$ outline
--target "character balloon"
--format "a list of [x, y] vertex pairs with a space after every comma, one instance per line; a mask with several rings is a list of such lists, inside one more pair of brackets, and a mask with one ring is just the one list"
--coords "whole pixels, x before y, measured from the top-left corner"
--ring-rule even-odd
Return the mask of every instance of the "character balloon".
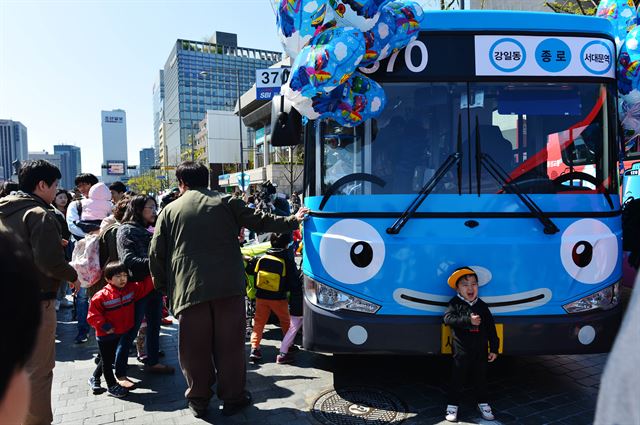
[[321, 32], [327, 27], [335, 25], [335, 21], [333, 21], [333, 10], [329, 5], [327, 0], [313, 0], [309, 1], [297, 0], [279, 0], [276, 15], [278, 32], [285, 51], [291, 58], [295, 58], [301, 50], [313, 37]]
[[613, 24], [615, 40], [619, 51], [628, 33], [636, 26], [637, 16], [637, 12], [633, 0], [601, 0], [596, 11], [596, 16], [605, 18]]

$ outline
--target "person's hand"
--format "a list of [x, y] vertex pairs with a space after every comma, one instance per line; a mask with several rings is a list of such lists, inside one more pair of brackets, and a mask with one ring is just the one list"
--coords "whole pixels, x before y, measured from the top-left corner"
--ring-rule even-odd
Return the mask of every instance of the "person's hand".
[[68, 240], [64, 239], [60, 240], [62, 241], [62, 246], [66, 248], [68, 246], [69, 242]]
[[481, 318], [479, 315], [472, 313], [471, 316], [471, 324], [475, 326], [479, 326], [481, 323]]
[[106, 330], [106, 334], [113, 334], [115, 332], [114, 328], [109, 329], [107, 332]]
[[489, 353], [488, 356], [488, 362], [492, 362], [496, 360], [497, 356], [497, 354], [495, 353]]
[[80, 284], [78, 280], [77, 280], [73, 282], [69, 282], [69, 285], [73, 291], [73, 295], [76, 295], [80, 289]]
[[298, 222], [302, 222], [306, 217], [310, 211], [310, 209], [306, 207], [302, 207], [295, 213], [295, 217]]

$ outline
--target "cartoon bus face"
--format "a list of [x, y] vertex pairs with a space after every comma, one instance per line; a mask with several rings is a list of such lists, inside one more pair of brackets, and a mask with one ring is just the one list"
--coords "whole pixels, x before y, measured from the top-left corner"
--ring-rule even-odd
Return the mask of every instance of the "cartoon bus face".
[[612, 284], [620, 278], [621, 270], [619, 234], [614, 233], [615, 222], [604, 219], [555, 220], [562, 231], [553, 237], [540, 232], [539, 223], [532, 219], [479, 220], [475, 228], [466, 227], [463, 219], [413, 219], [399, 235], [386, 234], [391, 220], [377, 219], [365, 220], [350, 218], [333, 220], [317, 218], [305, 225], [305, 273], [314, 279], [382, 306], [377, 314], [404, 315], [442, 315], [449, 300], [456, 293], [446, 285], [446, 278], [458, 267], [469, 266], [478, 274], [481, 296], [495, 315], [557, 315], [566, 313], [563, 306], [587, 294]]

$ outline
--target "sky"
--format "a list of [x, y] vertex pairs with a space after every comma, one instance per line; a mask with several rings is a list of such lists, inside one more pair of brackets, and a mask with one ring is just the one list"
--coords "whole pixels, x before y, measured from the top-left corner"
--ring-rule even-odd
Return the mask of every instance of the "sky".
[[[124, 109], [127, 114], [128, 159], [130, 164], [138, 164], [140, 149], [154, 146], [152, 89], [159, 70], [163, 67], [176, 39], [206, 40], [216, 31], [237, 33], [239, 46], [278, 51], [282, 51], [276, 31], [275, 16], [269, 0], [0, 0], [0, 119], [9, 119], [22, 122], [28, 129], [29, 151], [53, 151], [53, 144], [70, 144], [82, 148], [82, 171], [100, 175], [102, 158], [101, 110]], [[433, 0], [420, 0], [426, 4]]]

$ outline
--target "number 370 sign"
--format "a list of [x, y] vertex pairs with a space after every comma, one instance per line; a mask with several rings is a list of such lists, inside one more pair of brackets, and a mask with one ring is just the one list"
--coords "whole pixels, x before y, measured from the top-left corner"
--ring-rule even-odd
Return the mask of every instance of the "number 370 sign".
[[281, 86], [287, 82], [290, 74], [290, 69], [287, 67], [283, 68], [276, 68], [260, 69], [256, 70], [256, 98], [260, 100], [269, 100], [273, 98], [273, 96], [280, 93]]

